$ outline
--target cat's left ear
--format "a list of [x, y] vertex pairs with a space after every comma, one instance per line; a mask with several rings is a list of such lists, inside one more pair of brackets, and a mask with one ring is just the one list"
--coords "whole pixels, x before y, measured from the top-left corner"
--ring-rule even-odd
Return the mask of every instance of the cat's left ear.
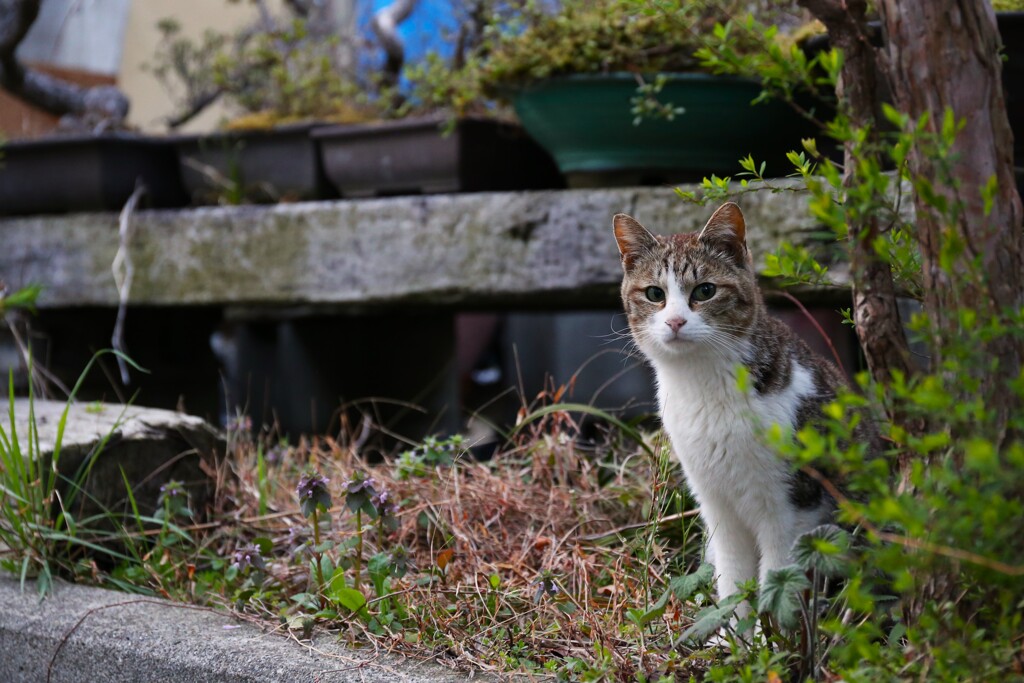
[[745, 222], [742, 212], [737, 204], [728, 201], [716, 210], [698, 236], [700, 241], [723, 248], [734, 257], [738, 265], [745, 265], [750, 259], [745, 240]]
[[616, 214], [613, 219], [613, 226], [623, 268], [628, 271], [639, 258], [657, 248], [657, 239], [637, 221], [626, 214]]

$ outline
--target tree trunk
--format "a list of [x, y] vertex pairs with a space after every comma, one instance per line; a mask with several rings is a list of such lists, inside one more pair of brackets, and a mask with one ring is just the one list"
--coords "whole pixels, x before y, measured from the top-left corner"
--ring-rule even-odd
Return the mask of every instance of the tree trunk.
[[[944, 339], [956, 339], [960, 325], [959, 310], [970, 309], [982, 315], [1004, 315], [1008, 309], [1019, 310], [1024, 302], [1024, 239], [1021, 201], [1016, 188], [1013, 167], [1013, 140], [1006, 112], [1001, 77], [1000, 41], [993, 11], [988, 0], [879, 0], [878, 5], [884, 22], [892, 93], [898, 109], [916, 119], [929, 114], [928, 131], [939, 133], [947, 109], [966, 124], [953, 143], [954, 162], [948, 183], [936, 159], [918, 147], [909, 155], [912, 174], [932, 181], [936, 192], [961, 209], [954, 225], [915, 193], [916, 225], [921, 249], [924, 305], [931, 322], [933, 368], [939, 367]], [[1017, 399], [999, 379], [1018, 376], [1024, 351], [1023, 341], [1003, 334], [984, 350], [998, 361], [998, 370], [985, 378], [989, 406], [998, 412], [1003, 424], [1012, 411], [1019, 408]], [[960, 239], [965, 251], [944, 270], [940, 258], [952, 235]], [[998, 185], [987, 215], [983, 189], [993, 176]], [[972, 270], [971, 259], [980, 259], [981, 271]]]
[[[915, 192], [916, 234], [922, 260], [924, 307], [931, 325], [932, 371], [942, 371], [943, 349], [949, 341], [963, 343], [962, 311], [976, 311], [979, 323], [1001, 319], [1024, 304], [1024, 243], [1021, 201], [1015, 186], [1012, 154], [1013, 146], [1001, 84], [1001, 64], [995, 16], [987, 0], [878, 0], [886, 41], [881, 53], [876, 55], [863, 33], [864, 0], [799, 0], [825, 23], [833, 43], [846, 55], [840, 82], [853, 126], [870, 122], [874, 105], [875, 65], [882, 61], [896, 107], [916, 121], [927, 115], [926, 131], [940, 135], [947, 110], [965, 122], [952, 144], [952, 159], [940, 159], [927, 144], [914, 146], [909, 157], [911, 175], [930, 187], [954, 212], [935, 210], [924, 192]], [[851, 225], [856, 326], [874, 378], [884, 381], [892, 369], [908, 370], [905, 339], [895, 336], [898, 323], [889, 268], [874, 258], [871, 244], [878, 227], [869, 220], [863, 225]], [[981, 351], [999, 364], [994, 369], [983, 363], [966, 363], [960, 371], [978, 373], [987, 407], [992, 409], [1005, 441], [1007, 419], [1022, 407], [1005, 380], [1019, 376], [1024, 356], [1024, 342], [1005, 333], [985, 345]], [[913, 619], [929, 601], [949, 599], [957, 583], [956, 566], [920, 572], [918, 588], [903, 605], [907, 615]], [[907, 454], [899, 461], [903, 482], [907, 484], [913, 463]], [[927, 427], [923, 424], [909, 424], [898, 414], [891, 419], [914, 432]], [[851, 170], [849, 146], [846, 151], [847, 181]], [[993, 191], [985, 192], [991, 177], [997, 181]], [[972, 382], [960, 382], [965, 393]], [[943, 416], [934, 416], [939, 426]]]
[[[892, 371], [897, 370], [909, 375], [912, 371], [908, 345], [897, 306], [896, 291], [889, 264], [878, 256], [872, 245], [881, 232], [877, 216], [867, 214], [848, 226], [852, 243], [851, 268], [855, 328], [873, 378], [880, 383], [889, 381]], [[837, 93], [854, 128], [873, 126], [878, 74], [875, 52], [868, 38], [865, 15], [866, 0], [799, 0], [800, 4], [812, 12], [828, 29], [832, 45], [842, 50], [844, 59]], [[852, 143], [845, 144], [845, 160], [844, 183], [848, 185], [855, 179]]]

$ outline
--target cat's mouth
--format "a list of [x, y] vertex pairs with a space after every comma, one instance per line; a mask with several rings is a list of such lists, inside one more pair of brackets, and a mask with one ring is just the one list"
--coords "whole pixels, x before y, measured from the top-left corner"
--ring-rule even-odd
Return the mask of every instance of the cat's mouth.
[[690, 335], [673, 334], [671, 335], [665, 335], [661, 337], [660, 341], [662, 345], [668, 348], [675, 349], [691, 346], [699, 340]]

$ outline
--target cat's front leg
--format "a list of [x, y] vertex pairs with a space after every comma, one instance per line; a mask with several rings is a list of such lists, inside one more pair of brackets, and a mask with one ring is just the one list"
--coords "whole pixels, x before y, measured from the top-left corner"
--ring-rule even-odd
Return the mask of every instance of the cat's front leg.
[[775, 510], [775, 514], [766, 515], [758, 521], [755, 528], [760, 555], [760, 564], [758, 574], [759, 585], [763, 590], [769, 572], [780, 569], [792, 563], [792, 553], [795, 542], [803, 534], [819, 524], [808, 515], [802, 516], [797, 512], [781, 506]]
[[[716, 585], [719, 600], [739, 592], [739, 585], [757, 576], [759, 560], [757, 545], [755, 537], [743, 522], [733, 512], [726, 510], [707, 510], [715, 506], [703, 504], [702, 509], [708, 533], [708, 548], [717, 578]], [[750, 613], [750, 607], [745, 601], [737, 609], [736, 614], [740, 619]]]

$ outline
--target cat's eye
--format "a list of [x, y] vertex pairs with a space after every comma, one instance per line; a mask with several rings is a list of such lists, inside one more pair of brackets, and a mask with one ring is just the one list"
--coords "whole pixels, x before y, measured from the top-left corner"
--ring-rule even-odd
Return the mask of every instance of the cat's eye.
[[649, 286], [645, 291], [645, 295], [648, 300], [655, 303], [659, 303], [665, 301], [665, 293], [662, 288], [655, 286]]
[[701, 302], [706, 301], [714, 296], [716, 291], [716, 287], [713, 283], [707, 282], [699, 285], [694, 288], [691, 294], [691, 301]]

